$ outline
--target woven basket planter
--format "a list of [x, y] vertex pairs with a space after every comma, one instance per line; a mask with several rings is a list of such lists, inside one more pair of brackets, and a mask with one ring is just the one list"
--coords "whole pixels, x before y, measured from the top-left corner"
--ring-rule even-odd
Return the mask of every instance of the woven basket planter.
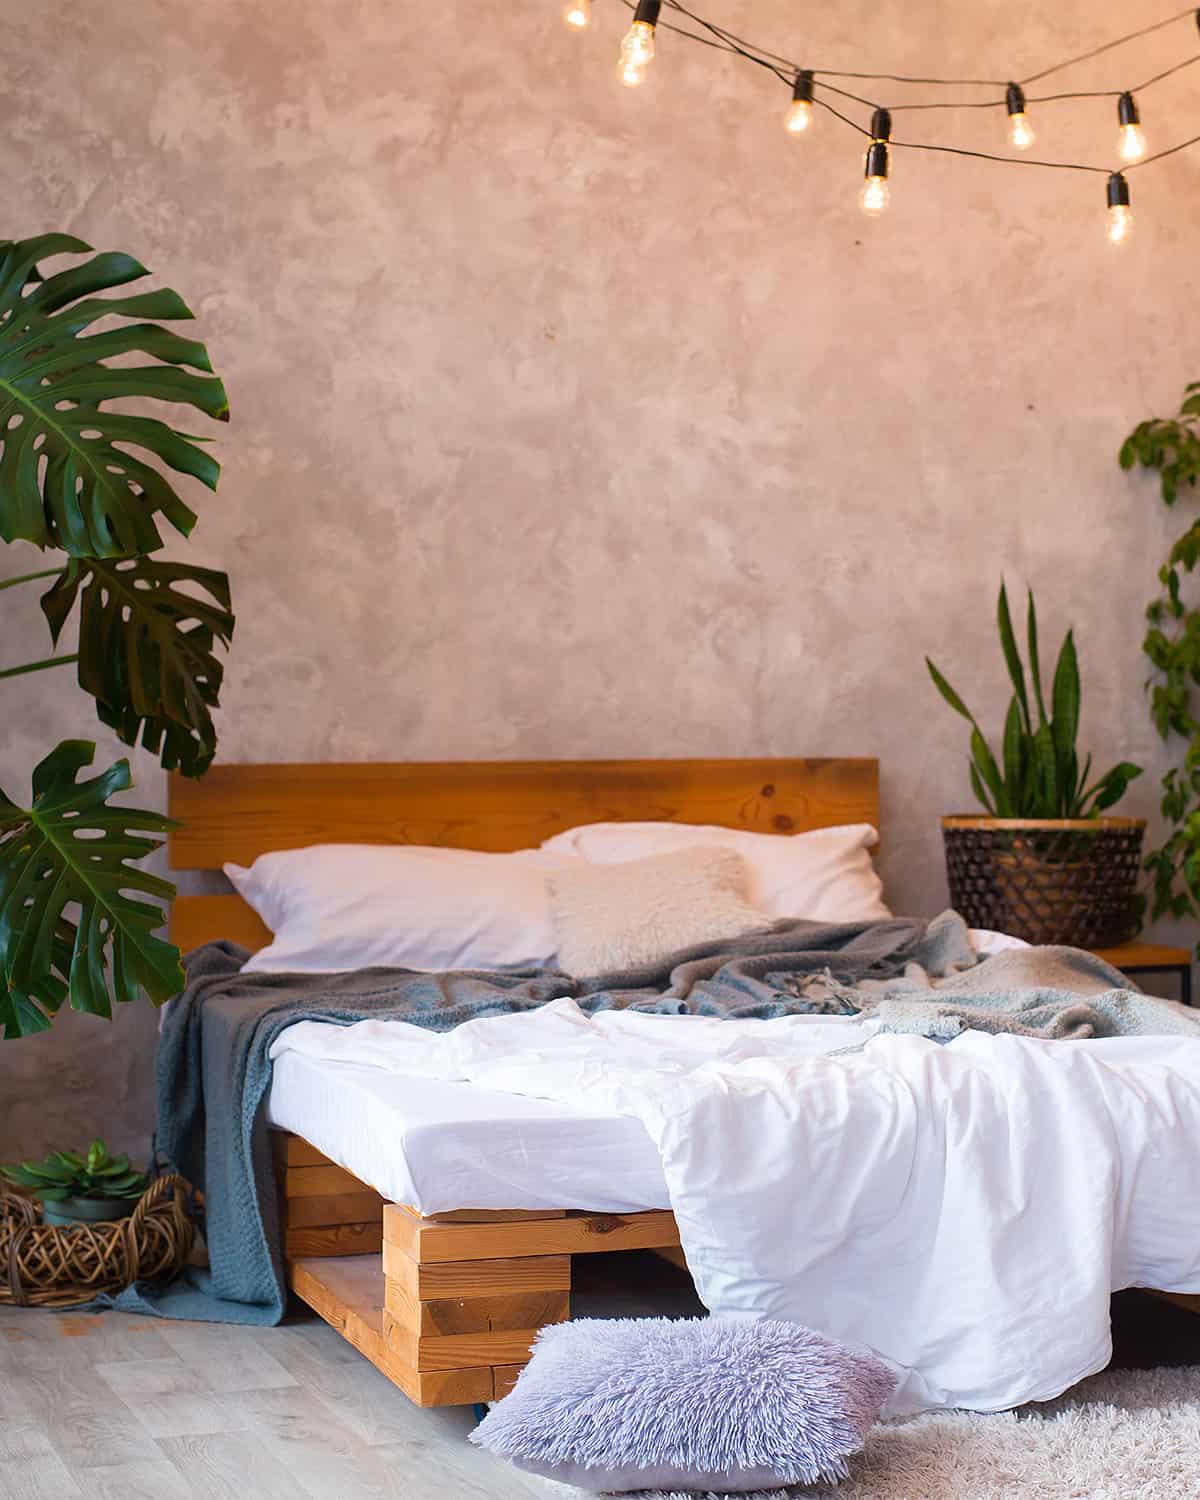
[[63, 1308], [85, 1304], [99, 1294], [117, 1292], [137, 1281], [169, 1280], [182, 1269], [194, 1241], [194, 1226], [187, 1212], [188, 1184], [176, 1174], [159, 1177], [139, 1200], [128, 1218], [108, 1223], [55, 1226], [39, 1223], [37, 1207], [29, 1199], [0, 1192], [0, 1305]]
[[1059, 944], [1087, 948], [1109, 947], [1128, 941], [1137, 934], [1140, 916], [1137, 894], [1145, 820], [1109, 816], [1090, 820], [1024, 820], [951, 815], [942, 821], [951, 902], [971, 926], [1006, 932], [1036, 944]]

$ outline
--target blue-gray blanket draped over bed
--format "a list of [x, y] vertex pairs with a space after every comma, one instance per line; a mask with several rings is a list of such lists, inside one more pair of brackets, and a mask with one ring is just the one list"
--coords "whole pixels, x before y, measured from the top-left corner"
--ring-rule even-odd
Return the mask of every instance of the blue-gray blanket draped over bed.
[[477, 1017], [534, 1009], [557, 997], [572, 996], [587, 1010], [630, 1008], [657, 1013], [770, 1018], [814, 1008], [795, 993], [797, 976], [831, 973], [844, 983], [899, 976], [911, 961], [945, 973], [946, 945], [963, 941], [961, 922], [954, 933], [943, 924], [893, 920], [850, 924], [787, 923], [773, 932], [690, 950], [658, 968], [583, 982], [546, 971], [430, 975], [386, 968], [331, 975], [240, 974], [247, 952], [229, 943], [209, 943], [187, 961], [188, 986], [165, 1014], [156, 1065], [157, 1110], [156, 1157], [163, 1169], [177, 1170], [205, 1193], [205, 1232], [212, 1270], [190, 1270], [166, 1288], [135, 1287], [115, 1299], [120, 1309], [177, 1318], [270, 1325], [281, 1320], [287, 1302], [264, 1105], [271, 1079], [270, 1047], [283, 1028], [310, 1019], [346, 1025], [365, 1019], [398, 1019], [442, 1032]]

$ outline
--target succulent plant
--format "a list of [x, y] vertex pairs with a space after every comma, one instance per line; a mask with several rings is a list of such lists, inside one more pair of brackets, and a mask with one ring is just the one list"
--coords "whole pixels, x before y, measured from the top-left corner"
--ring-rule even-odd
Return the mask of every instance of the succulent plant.
[[71, 1199], [137, 1199], [145, 1192], [149, 1180], [146, 1173], [132, 1168], [127, 1154], [112, 1156], [102, 1139], [93, 1141], [86, 1154], [63, 1150], [51, 1152], [41, 1163], [25, 1162], [0, 1167], [0, 1171], [10, 1184], [26, 1189], [44, 1202], [61, 1202]]

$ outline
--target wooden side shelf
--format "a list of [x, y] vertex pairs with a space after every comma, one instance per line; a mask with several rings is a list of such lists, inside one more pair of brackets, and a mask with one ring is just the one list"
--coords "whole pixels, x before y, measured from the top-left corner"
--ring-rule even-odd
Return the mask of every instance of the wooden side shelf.
[[391, 1204], [297, 1137], [276, 1133], [272, 1145], [281, 1201], [288, 1283], [296, 1295], [336, 1329], [420, 1407], [481, 1403], [505, 1395], [528, 1360], [538, 1329], [570, 1317], [571, 1255], [638, 1249], [664, 1250], [679, 1255], [679, 1235], [672, 1213], [660, 1211], [621, 1215], [565, 1211], [499, 1211], [465, 1209], [426, 1218], [408, 1206]]

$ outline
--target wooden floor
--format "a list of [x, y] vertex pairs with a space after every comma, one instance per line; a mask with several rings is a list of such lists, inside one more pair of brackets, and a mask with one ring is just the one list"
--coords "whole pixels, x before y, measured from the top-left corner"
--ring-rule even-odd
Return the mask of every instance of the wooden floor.
[[333, 1330], [314, 1316], [272, 1330], [160, 1321], [115, 1314], [59, 1314], [0, 1308], [0, 1500], [268, 1500], [530, 1500], [579, 1494], [514, 1470], [466, 1441], [474, 1421], [470, 1409], [419, 1410]]
[[[578, 1500], [580, 1492], [523, 1474], [466, 1441], [475, 1421], [470, 1408], [419, 1409], [332, 1328], [300, 1307], [282, 1327], [265, 1329], [148, 1319], [114, 1313], [92, 1315], [0, 1308], [0, 1500], [327, 1500]], [[687, 1277], [655, 1256], [636, 1253], [582, 1257], [575, 1308], [579, 1316], [694, 1316], [702, 1312]]]

